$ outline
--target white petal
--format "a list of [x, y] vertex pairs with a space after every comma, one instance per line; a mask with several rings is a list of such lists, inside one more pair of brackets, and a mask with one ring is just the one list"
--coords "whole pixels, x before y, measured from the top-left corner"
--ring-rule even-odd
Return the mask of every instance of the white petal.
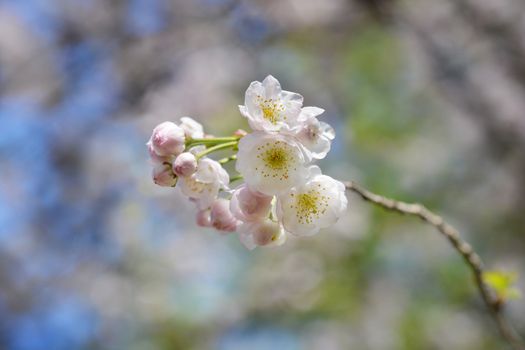
[[209, 191], [204, 191], [202, 195], [198, 198], [196, 198], [197, 209], [201, 210], [207, 209], [211, 206], [218, 196], [219, 188], [216, 184], [208, 184]]
[[200, 182], [209, 183], [215, 182], [219, 183], [222, 187], [229, 185], [229, 176], [226, 170], [223, 168], [221, 164], [214, 160], [209, 158], [201, 158], [198, 164], [198, 168], [195, 174], [195, 179]]
[[329, 124], [324, 122], [320, 122], [320, 129], [322, 133], [322, 135], [326, 137], [327, 139], [332, 140], [335, 138], [335, 131]]
[[312, 117], [316, 117], [322, 114], [325, 110], [321, 108], [312, 106], [306, 106], [308, 107], [303, 107], [301, 110], [301, 114], [300, 118], [301, 120], [305, 120], [310, 118]]
[[281, 95], [281, 100], [285, 108], [284, 114], [286, 118], [284, 124], [290, 129], [294, 127], [299, 124], [298, 118], [300, 114], [303, 101], [303, 97], [296, 93], [285, 91], [283, 91]]
[[281, 86], [279, 82], [276, 78], [271, 75], [268, 75], [262, 82], [262, 84], [265, 90], [265, 97], [268, 98], [277, 98], [278, 96], [281, 92]]
[[238, 107], [240, 112], [243, 117], [248, 118], [250, 117], [250, 115], [246, 106], [242, 105], [239, 105]]
[[324, 158], [331, 148], [331, 142], [335, 136], [335, 131], [329, 124], [318, 121], [315, 116], [320, 114], [323, 110], [316, 107], [306, 107], [301, 109], [301, 113], [299, 120], [300, 125], [294, 128], [292, 132], [306, 149], [309, 158], [318, 159]]
[[310, 153], [311, 158], [318, 159], [323, 159], [327, 154], [330, 150], [331, 146], [331, 141], [325, 137], [320, 137], [313, 141], [309, 140], [304, 140], [303, 144], [307, 149]]
[[218, 193], [219, 189], [219, 185], [216, 183], [205, 183], [195, 180], [195, 174], [192, 175], [187, 177], [180, 178], [179, 181], [178, 186], [183, 194], [190, 198], [197, 200], [198, 207], [201, 209], [204, 209], [211, 204], [216, 197]]
[[203, 158], [198, 161], [198, 168], [195, 174], [195, 180], [205, 183], [211, 183], [217, 180], [217, 173], [218, 173], [216, 165], [217, 162], [209, 158]]
[[251, 223], [245, 223], [240, 225], [238, 229], [239, 240], [247, 249], [252, 250], [256, 248], [256, 243], [255, 245], [253, 237], [251, 234]]
[[197, 155], [201, 153], [206, 150], [206, 146], [202, 145], [199, 145], [191, 147], [188, 151], [195, 155]]
[[203, 138], [204, 136], [203, 126], [192, 118], [191, 117], [185, 116], [180, 119], [180, 127], [184, 130], [186, 138]]
[[319, 166], [315, 165], [312, 165], [307, 168], [307, 179], [312, 179], [323, 174]]
[[253, 118], [258, 116], [257, 115], [261, 113], [260, 108], [258, 101], [260, 97], [265, 97], [265, 91], [263, 85], [257, 81], [253, 81], [250, 85], [246, 91], [245, 96], [245, 110], [247, 114]]

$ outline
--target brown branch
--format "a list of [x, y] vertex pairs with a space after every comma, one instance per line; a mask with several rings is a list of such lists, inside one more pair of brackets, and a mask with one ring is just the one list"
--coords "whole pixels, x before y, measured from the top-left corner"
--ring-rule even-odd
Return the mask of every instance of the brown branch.
[[525, 347], [520, 338], [504, 315], [502, 307], [502, 301], [494, 294], [483, 280], [483, 274], [484, 270], [482, 261], [469, 244], [460, 237], [458, 230], [443, 220], [443, 218], [427, 209], [425, 206], [415, 203], [407, 203], [391, 199], [371, 192], [363, 188], [351, 181], [344, 183], [347, 189], [357, 194], [363, 199], [385, 209], [397, 212], [403, 214], [416, 216], [437, 229], [441, 234], [447, 238], [454, 248], [462, 257], [472, 272], [479, 293], [494, 319], [503, 338], [516, 350], [525, 350]]

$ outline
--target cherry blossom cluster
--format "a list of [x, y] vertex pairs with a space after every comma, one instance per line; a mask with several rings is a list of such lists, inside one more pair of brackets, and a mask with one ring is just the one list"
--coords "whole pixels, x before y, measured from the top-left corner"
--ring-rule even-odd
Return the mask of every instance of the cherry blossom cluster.
[[[333, 128], [317, 119], [325, 110], [315, 107], [303, 107], [303, 97], [296, 93], [282, 90], [279, 81], [272, 76], [268, 76], [261, 82], [252, 82], [246, 91], [244, 105], [239, 106], [240, 112], [247, 120], [253, 132], [238, 130], [230, 137], [214, 137], [204, 133], [202, 125], [189, 117], [182, 117], [179, 124], [164, 122], [156, 127], [147, 145], [153, 165], [152, 177], [156, 185], [176, 187], [197, 207], [196, 223], [201, 226], [212, 227], [223, 233], [237, 232], [241, 243], [250, 250], [258, 246], [273, 246], [283, 244], [287, 235], [310, 236], [335, 223], [347, 208], [344, 184], [322, 173], [319, 167], [311, 164], [316, 160], [324, 158], [329, 151], [335, 135]], [[235, 169], [238, 173], [231, 177], [222, 165], [235, 160]], [[230, 151], [227, 157], [217, 160], [210, 158], [211, 153]], [[231, 184], [241, 180], [245, 181], [233, 189]]]

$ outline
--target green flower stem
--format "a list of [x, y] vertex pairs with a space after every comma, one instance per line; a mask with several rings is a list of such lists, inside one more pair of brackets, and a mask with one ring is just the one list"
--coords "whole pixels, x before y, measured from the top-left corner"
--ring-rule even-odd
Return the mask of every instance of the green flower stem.
[[228, 137], [208, 138], [204, 138], [190, 139], [186, 141], [186, 147], [187, 149], [191, 147], [199, 145], [212, 146], [224, 143], [233, 142], [233, 141], [237, 142], [241, 138], [237, 136], [231, 136], [233, 137]]
[[243, 178], [243, 176], [241, 175], [237, 175], [230, 178], [230, 183], [240, 180], [244, 179]]
[[231, 161], [235, 161], [237, 159], [237, 155], [231, 155], [233, 156], [226, 157], [219, 160], [217, 161], [221, 164], [225, 164]]
[[226, 143], [220, 143], [207, 149], [196, 156], [197, 160], [208, 154], [224, 149], [236, 147], [238, 144], [238, 140], [234, 140], [236, 141], [224, 142]]

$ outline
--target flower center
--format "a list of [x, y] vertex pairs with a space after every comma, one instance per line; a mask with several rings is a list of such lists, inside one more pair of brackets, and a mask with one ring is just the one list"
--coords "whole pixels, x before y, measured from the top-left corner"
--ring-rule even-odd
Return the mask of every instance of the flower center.
[[286, 152], [283, 148], [275, 147], [266, 150], [263, 157], [266, 166], [274, 170], [281, 170], [286, 167], [288, 160], [288, 156]]
[[296, 170], [296, 159], [294, 156], [294, 151], [292, 147], [283, 141], [276, 141], [272, 142], [267, 142], [258, 147], [257, 148], [258, 153], [256, 157], [261, 161], [260, 166], [255, 167], [255, 170], [260, 171], [263, 177], [271, 177], [280, 180], [285, 180], [289, 178], [289, 172], [291, 169]]
[[328, 196], [322, 195], [321, 192], [315, 189], [313, 189], [305, 193], [297, 194], [295, 204], [290, 207], [296, 210], [296, 216], [300, 224], [311, 224], [314, 219], [319, 219], [321, 215], [325, 213], [328, 206]]
[[[257, 101], [262, 111], [264, 118], [273, 124], [276, 125], [280, 118], [280, 113], [285, 111], [284, 105], [279, 100], [269, 99], [264, 99], [260, 96], [257, 96]], [[282, 118], [286, 120], [286, 117]]]

